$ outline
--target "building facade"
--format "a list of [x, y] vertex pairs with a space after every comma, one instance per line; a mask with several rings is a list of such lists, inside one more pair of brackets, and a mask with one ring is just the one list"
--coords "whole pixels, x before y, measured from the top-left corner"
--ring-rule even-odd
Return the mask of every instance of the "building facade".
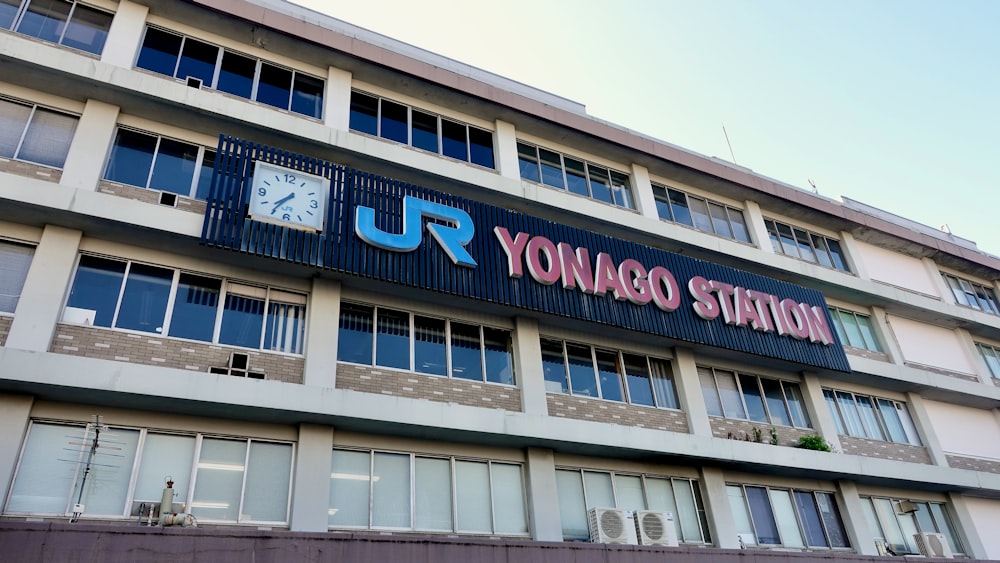
[[[923, 553], [1000, 560], [1000, 555], [1000, 370], [1000, 260], [962, 239], [853, 200], [832, 200], [592, 118], [580, 105], [277, 0], [22, 0], [0, 6], [0, 465], [0, 544], [49, 558], [45, 543], [72, 551], [110, 528], [120, 535], [100, 548], [119, 557], [139, 541], [166, 547], [193, 535], [205, 546], [239, 536], [251, 550], [263, 538], [291, 554], [295, 542], [395, 543], [405, 553], [420, 541], [457, 560], [459, 544], [489, 551], [546, 548], [552, 560], [600, 556], [626, 562], [666, 550], [709, 562], [748, 553], [760, 559], [861, 558]], [[649, 534], [641, 518], [650, 513], [676, 532], [676, 546], [602, 548], [588, 543], [603, 513]], [[168, 480], [175, 510], [195, 517], [198, 529], [153, 529]]]

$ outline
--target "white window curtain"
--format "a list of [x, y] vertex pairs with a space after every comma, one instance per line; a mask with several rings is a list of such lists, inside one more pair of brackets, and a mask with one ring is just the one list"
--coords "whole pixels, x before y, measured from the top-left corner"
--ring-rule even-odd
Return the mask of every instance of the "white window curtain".
[[[84, 442], [82, 459], [77, 471], [76, 484], [71, 500], [71, 504], [79, 502], [85, 505], [85, 515], [123, 516], [124, 512], [140, 431], [111, 428], [103, 428], [98, 436], [98, 447], [93, 457], [88, 473], [85, 469], [94, 434], [92, 425], [88, 430]], [[83, 492], [80, 496], [81, 487]]]
[[415, 497], [414, 502], [415, 528], [420, 530], [441, 531], [453, 531], [452, 510], [451, 464], [449, 459], [422, 458], [417, 457], [414, 462], [415, 484]]
[[369, 523], [371, 454], [367, 452], [361, 452], [336, 450], [332, 453], [330, 495], [330, 501], [328, 513], [328, 523], [332, 526], [348, 526], [367, 527]]
[[678, 512], [676, 518], [679, 522], [683, 531], [682, 538], [683, 541], [699, 542], [704, 540], [703, 539], [699, 522], [699, 517], [691, 481], [685, 480], [673, 480], [675, 497], [677, 502]]
[[64, 165], [77, 124], [78, 118], [64, 114], [38, 108], [35, 112], [27, 131], [18, 154], [18, 158], [45, 165], [60, 168]]
[[783, 547], [791, 547], [800, 548], [805, 546], [799, 527], [790, 496], [788, 491], [771, 489], [769, 492], [773, 511], [781, 539]]
[[646, 504], [643, 494], [642, 485], [640, 477], [636, 476], [615, 475], [615, 487], [617, 495], [617, 500], [619, 507], [629, 510], [645, 510]]
[[238, 521], [246, 458], [247, 442], [209, 438], [205, 438], [202, 442], [197, 468], [194, 492], [190, 512], [199, 519], [223, 521]]
[[[174, 503], [185, 503], [188, 495], [190, 481], [189, 477], [194, 457], [195, 436], [187, 436], [148, 433], [144, 443], [133, 497], [136, 501], [159, 502], [168, 476], [173, 479]], [[174, 509], [179, 511], [180, 507]]]
[[21, 512], [65, 514], [69, 503], [69, 497], [74, 487], [78, 464], [81, 460], [84, 428], [40, 423], [33, 423], [30, 429], [6, 509], [7, 512]]
[[376, 453], [374, 456], [372, 494], [372, 527], [401, 528], [411, 528], [410, 489], [410, 456], [405, 454]]
[[490, 497], [489, 466], [484, 462], [456, 461], [455, 468], [458, 531], [465, 532], [481, 532], [490, 533], [492, 529], [492, 523]]
[[24, 245], [0, 242], [0, 312], [13, 313], [16, 308], [34, 252], [33, 247]]
[[563, 537], [577, 539], [589, 537], [588, 519], [580, 471], [562, 470], [556, 470], [556, 480]]
[[616, 507], [615, 498], [610, 474], [602, 472], [584, 471], [584, 485], [586, 494], [587, 508], [602, 507]]
[[275, 522], [283, 522], [287, 520], [289, 485], [291, 477], [292, 451], [291, 444], [274, 443], [251, 441], [247, 464], [246, 477], [240, 521]]
[[522, 474], [520, 465], [497, 463], [492, 463], [492, 492], [495, 520], [495, 532], [499, 534], [522, 534], [528, 532], [528, 527]]
[[756, 545], [756, 538], [742, 489], [740, 486], [728, 485], [726, 489], [730, 507], [734, 519], [734, 523], [737, 534], [745, 545]]

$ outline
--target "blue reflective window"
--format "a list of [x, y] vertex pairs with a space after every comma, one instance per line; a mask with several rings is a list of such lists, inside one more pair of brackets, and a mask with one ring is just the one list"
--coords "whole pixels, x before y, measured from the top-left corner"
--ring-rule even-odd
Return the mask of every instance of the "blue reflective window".
[[464, 161], [468, 161], [467, 126], [445, 119], [441, 119], [442, 139], [442, 154], [448, 157]]
[[767, 414], [765, 409], [762, 395], [758, 386], [756, 377], [742, 374], [739, 374], [738, 378], [750, 420], [761, 422], [768, 422]]
[[515, 384], [514, 369], [512, 355], [512, 337], [509, 331], [484, 327], [483, 329], [486, 370], [486, 380], [491, 382], [511, 385]]
[[337, 348], [339, 361], [371, 365], [372, 361], [373, 341], [373, 307], [344, 303], [341, 307]]
[[447, 375], [446, 321], [442, 319], [414, 316], [414, 371], [435, 375]]
[[581, 161], [569, 158], [564, 158], [565, 163], [566, 177], [568, 190], [572, 193], [586, 197], [590, 196], [586, 175], [585, 164]]
[[559, 188], [564, 188], [562, 161], [558, 153], [544, 149], [539, 148], [539, 156], [541, 165], [542, 177], [542, 183], [551, 186]]
[[82, 255], [66, 306], [95, 312], [93, 319], [93, 326], [111, 327], [126, 267], [126, 262]]
[[350, 115], [349, 126], [351, 130], [358, 131], [372, 135], [378, 135], [378, 110], [379, 100], [375, 97], [366, 95], [358, 92], [352, 92], [350, 110]]
[[461, 378], [479, 381], [483, 380], [480, 334], [478, 326], [452, 322], [451, 327], [452, 346], [451, 350], [452, 356], [452, 376]]
[[10, 29], [19, 10], [20, 0], [0, 0], [0, 28], [6, 29]]
[[470, 148], [470, 160], [472, 163], [492, 169], [495, 167], [493, 139], [492, 132], [472, 127], [468, 128]]
[[170, 336], [203, 341], [212, 341], [221, 288], [221, 280], [203, 277], [191, 274], [181, 274], [179, 280], [172, 312], [169, 332]]
[[[113, 16], [108, 13], [65, 0], [29, 0], [15, 31], [27, 35], [98, 55], [102, 51]], [[17, 15], [21, 2], [13, 0], [0, 0], [0, 27], [9, 29]]]
[[540, 182], [540, 176], [538, 164], [537, 148], [532, 146], [521, 143], [517, 143], [520, 174], [520, 178], [535, 182]]
[[648, 406], [655, 406], [655, 404], [649, 371], [645, 357], [627, 354], [623, 354], [624, 368], [628, 390], [629, 403]]
[[828, 543], [824, 533], [822, 521], [815, 498], [812, 492], [802, 491], [794, 491], [794, 498], [796, 509], [800, 517], [801, 524], [804, 531], [807, 545], [811, 546], [828, 547]]
[[379, 309], [377, 320], [376, 351], [376, 365], [402, 369], [410, 369], [410, 353], [409, 342], [410, 330], [408, 313]]
[[291, 91], [292, 71], [262, 62], [260, 69], [260, 74], [256, 96], [256, 101], [282, 109], [288, 109]]
[[207, 200], [210, 195], [211, 185], [213, 178], [214, 170], [214, 166], [216, 158], [216, 151], [205, 150], [201, 164], [198, 172], [198, 176], [196, 192], [196, 198], [202, 200]]
[[68, 19], [73, 4], [62, 0], [31, 0], [18, 25], [17, 32], [51, 42], [59, 42], [65, 23]]
[[256, 70], [257, 60], [227, 51], [223, 55], [216, 89], [248, 99], [251, 97]]
[[686, 195], [681, 192], [673, 190], [669, 190], [669, 201], [672, 214], [675, 222], [694, 227], [693, 219], [688, 204]]
[[146, 332], [162, 333], [172, 282], [174, 270], [133, 263], [130, 268], [123, 292], [115, 327]]
[[771, 418], [771, 423], [787, 426], [792, 426], [792, 421], [786, 409], [786, 402], [782, 391], [780, 382], [776, 380], [761, 377], [760, 382], [764, 391], [764, 395]]
[[566, 379], [566, 369], [563, 352], [562, 343], [557, 341], [542, 339], [541, 344], [543, 371], [544, 378], [546, 383], [546, 391], [566, 393], [568, 390]]
[[593, 199], [607, 203], [613, 203], [613, 198], [611, 192], [609, 174], [607, 169], [602, 168], [591, 165], [588, 165], [591, 193]]
[[598, 395], [592, 355], [590, 347], [566, 343], [566, 348], [572, 393], [578, 395], [597, 397]]
[[113, 18], [111, 14], [77, 4], [63, 36], [62, 44], [69, 47], [95, 54], [101, 53]]
[[263, 349], [267, 350], [297, 354], [302, 352], [304, 342], [305, 326], [305, 305], [271, 302], [268, 307], [267, 321], [265, 325]]
[[105, 174], [105, 179], [120, 183], [143, 187], [147, 185], [154, 154], [156, 149], [157, 141], [155, 137], [132, 131], [119, 129], [114, 144]]
[[618, 354], [610, 351], [597, 350], [595, 353], [597, 365], [597, 372], [601, 390], [601, 397], [606, 400], [619, 401], [624, 401], [624, 397], [622, 387], [622, 382]]
[[153, 28], [147, 28], [136, 66], [148, 70], [169, 76], [173, 76], [177, 65], [183, 38], [177, 35]]
[[291, 111], [311, 117], [318, 118], [322, 117], [324, 83], [322, 80], [296, 73], [294, 80], [291, 105]]
[[425, 113], [417, 110], [412, 110], [412, 145], [417, 148], [436, 153], [438, 152], [438, 133], [437, 129], [438, 117], [434, 115]]
[[404, 144], [408, 143], [408, 110], [407, 106], [382, 99], [381, 104], [380, 131], [378, 135], [384, 138], [399, 142]]
[[260, 348], [264, 311], [264, 300], [230, 293], [226, 296], [219, 337], [219, 343], [251, 348]]
[[212, 86], [215, 72], [215, 67], [218, 61], [219, 47], [193, 39], [189, 37], [185, 40], [176, 74], [176, 78], [185, 79], [191, 77], [198, 78], [205, 86]]
[[185, 196], [190, 194], [192, 181], [196, 168], [199, 150], [197, 146], [169, 139], [161, 139], [158, 149], [149, 185], [151, 189], [163, 190]]
[[781, 541], [770, 502], [767, 489], [760, 487], [752, 487], [748, 486], [744, 488], [757, 536], [758, 542], [765, 545], [779, 545]]

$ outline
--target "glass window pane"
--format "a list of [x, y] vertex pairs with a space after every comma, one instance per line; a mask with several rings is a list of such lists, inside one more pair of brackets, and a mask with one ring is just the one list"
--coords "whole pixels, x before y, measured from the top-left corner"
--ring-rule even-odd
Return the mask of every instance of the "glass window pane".
[[784, 390], [787, 404], [791, 415], [791, 419], [794, 426], [802, 428], [807, 428], [811, 426], [808, 416], [803, 406], [804, 403], [799, 385], [794, 383], [782, 382], [782, 386]]
[[[139, 435], [139, 431], [114, 428], [105, 428], [96, 436], [98, 445], [88, 472], [85, 464], [87, 455], [95, 437], [94, 428], [90, 426], [84, 440], [84, 456], [78, 468], [77, 485], [70, 500], [84, 504], [88, 515], [109, 515], [120, 516], [124, 514], [126, 501]], [[76, 448], [67, 443], [64, 448]], [[80, 493], [81, 484], [83, 488], [82, 497]], [[67, 459], [64, 453], [61, 459]]]
[[839, 310], [838, 313], [847, 339], [844, 344], [857, 348], [864, 348], [864, 338], [858, 326], [856, 315], [849, 311]]
[[170, 336], [205, 341], [211, 341], [213, 337], [216, 316], [221, 288], [221, 280], [203, 277], [191, 274], [182, 273], [180, 276], [171, 317], [169, 332]]
[[291, 444], [283, 444], [252, 441], [248, 458], [243, 508], [240, 521], [284, 522], [288, 519], [289, 487], [291, 476], [292, 448]]
[[695, 197], [689, 196], [688, 200], [690, 207], [691, 214], [695, 228], [701, 231], [711, 233], [713, 232], [711, 220], [708, 214], [708, 209], [705, 200]]
[[607, 203], [613, 203], [611, 191], [609, 173], [607, 169], [588, 164], [588, 174], [590, 182], [591, 196], [593, 199]]
[[813, 493], [804, 491], [795, 491], [794, 494], [795, 505], [801, 521], [803, 529], [805, 533], [806, 543], [811, 547], [829, 547], [823, 529], [822, 522]]
[[9, 30], [19, 9], [21, 0], [0, 0], [0, 28], [7, 29]]
[[852, 395], [848, 393], [838, 391], [836, 393], [837, 401], [844, 419], [845, 426], [849, 436], [863, 437], [866, 435], [863, 428], [859, 414]]
[[947, 541], [953, 553], [965, 553], [959, 542], [949, 518], [944, 508], [944, 504], [933, 503], [929, 503], [929, 508], [933, 516], [937, 526], [936, 530], [940, 533], [944, 534]]
[[83, 460], [83, 439], [85, 435], [84, 427], [68, 426], [38, 423], [31, 424], [6, 508], [6, 512], [19, 512], [65, 514], [77, 473], [78, 462]]
[[445, 320], [418, 316], [414, 316], [414, 370], [418, 372], [436, 375], [447, 375], [447, 354], [445, 324]]
[[614, 199], [614, 203], [619, 206], [630, 209], [634, 209], [633, 199], [628, 178], [626, 175], [611, 170], [611, 188]]
[[879, 498], [872, 499], [877, 515], [878, 522], [881, 526], [885, 541], [888, 543], [890, 548], [898, 553], [905, 553], [909, 552], [905, 538], [897, 520], [894, 507], [889, 499]]
[[112, 149], [105, 175], [105, 179], [115, 182], [146, 188], [157, 143], [157, 137], [127, 130], [119, 129]]
[[483, 328], [486, 371], [486, 381], [510, 385], [515, 385], [514, 366], [512, 356], [512, 337], [509, 331], [485, 327]]
[[788, 491], [776, 490], [769, 490], [772, 506], [782, 542], [785, 547], [804, 547], [804, 542], [800, 532], [790, 496]]
[[343, 303], [341, 307], [337, 348], [338, 361], [348, 362], [371, 365], [372, 361], [373, 341], [373, 307], [347, 303]]
[[615, 498], [610, 474], [605, 472], [583, 471], [587, 508], [602, 507], [608, 507], [612, 508], [617, 506]]
[[747, 545], [756, 545], [756, 539], [742, 488], [738, 486], [728, 485], [726, 487], [727, 495], [737, 534], [743, 543]]
[[154, 28], [147, 28], [136, 66], [148, 70], [173, 77], [179, 56], [183, 37]]
[[224, 51], [216, 89], [220, 91], [232, 94], [247, 99], [251, 98], [257, 63], [256, 59], [248, 57], [229, 51]]
[[683, 541], [694, 542], [703, 541], [699, 526], [699, 508], [693, 487], [693, 482], [686, 480], [674, 480], [674, 492], [678, 509], [678, 513], [676, 518], [680, 525], [683, 534], [681, 537]]
[[386, 100], [381, 100], [381, 110], [380, 129], [379, 136], [405, 144], [408, 143], [408, 107], [404, 105]]
[[590, 347], [567, 343], [566, 347], [572, 393], [578, 395], [598, 397], [593, 361]]
[[561, 158], [558, 153], [541, 148], [539, 148], [539, 155], [542, 174], [542, 183], [551, 186], [559, 188], [564, 188], [563, 171]]
[[810, 262], [817, 262], [816, 257], [810, 244], [810, 239], [809, 234], [802, 230], [797, 228], [793, 230], [798, 247], [801, 259]]
[[[767, 407], [770, 414], [772, 424], [791, 426], [791, 420], [786, 408], [780, 382], [776, 380], [761, 377], [760, 382], [763, 389]], [[751, 403], [748, 398], [748, 405]]]
[[652, 375], [652, 382], [655, 393], [656, 405], [662, 408], [669, 408], [676, 409], [680, 408], [678, 402], [676, 388], [673, 376], [671, 364], [667, 361], [650, 358], [649, 362]]
[[[817, 502], [829, 540], [830, 546], [836, 548], [841, 547], [845, 548], [850, 546], [844, 526], [833, 493], [816, 492], [816, 498]], [[868, 505], [868, 502], [863, 501], [863, 505]]]
[[452, 507], [451, 465], [449, 460], [417, 457], [414, 464], [415, 479], [414, 524], [415, 529], [437, 531], [453, 531]]
[[256, 349], [260, 347], [264, 313], [264, 301], [259, 299], [237, 295], [230, 293], [226, 297], [219, 337], [219, 343]]
[[211, 438], [205, 438], [202, 442], [197, 468], [195, 487], [190, 511], [197, 519], [232, 521], [238, 520], [246, 457], [246, 442]]
[[14, 157], [32, 111], [31, 106], [0, 99], [0, 157]]
[[[678, 528], [678, 537], [681, 537], [679, 525], [679, 520], [673, 492], [673, 485], [670, 479], [649, 477], [644, 478], [646, 498], [649, 510], [653, 510], [668, 513], [673, 515], [675, 524]], [[687, 481], [680, 481], [677, 486], [682, 486]]]
[[124, 275], [126, 263], [118, 261], [82, 255], [66, 307], [85, 310], [87, 318], [93, 319], [93, 326], [111, 327]]
[[590, 195], [584, 162], [567, 157], [564, 158], [565, 164], [566, 178], [568, 190], [573, 193], [587, 197]]
[[615, 475], [615, 489], [619, 506], [628, 510], [646, 510], [646, 502], [643, 493], [641, 478], [637, 476]]
[[897, 514], [896, 517], [902, 531], [904, 541], [910, 553], [919, 553], [914, 536], [918, 531], [916, 523], [913, 514]]
[[885, 436], [882, 430], [875, 412], [875, 408], [871, 397], [857, 395], [855, 398], [857, 403], [863, 426], [865, 429], [865, 435], [869, 438], [877, 440], [885, 440]]
[[556, 480], [559, 503], [559, 511], [564, 539], [580, 539], [589, 538], [588, 516], [584, 496], [583, 486], [580, 471], [556, 470]]
[[292, 82], [292, 71], [263, 62], [261, 62], [256, 97], [256, 101], [281, 109], [289, 109], [289, 105]]
[[318, 119], [322, 117], [323, 109], [323, 101], [324, 81], [317, 78], [295, 73], [292, 95], [291, 106], [291, 111], [310, 117]]
[[332, 454], [330, 484], [330, 497], [327, 523], [331, 526], [348, 526], [367, 527], [369, 523], [370, 463], [370, 453], [362, 452], [333, 450]]
[[780, 238], [781, 252], [786, 255], [797, 258], [799, 257], [797, 244], [791, 227], [788, 225], [780, 223], [775, 223]]
[[491, 533], [492, 529], [492, 522], [490, 502], [490, 491], [489, 472], [487, 462], [455, 461], [455, 474], [457, 509], [457, 530], [465, 532]]
[[442, 155], [462, 161], [468, 161], [467, 126], [463, 124], [458, 123], [445, 119], [441, 119], [442, 143]]
[[722, 405], [716, 385], [714, 375], [710, 369], [699, 367], [698, 372], [702, 392], [706, 407], [709, 415], [720, 416], [724, 416]]
[[728, 238], [734, 238], [733, 232], [729, 222], [725, 207], [716, 203], [710, 202], [708, 204], [710, 218], [715, 234]]
[[670, 209], [670, 203], [667, 194], [667, 189], [660, 186], [653, 185], [654, 199], [656, 206], [658, 217], [663, 220], [669, 221], [673, 221]]
[[268, 314], [265, 329], [263, 348], [267, 350], [296, 354], [300, 354], [303, 350], [305, 331], [305, 318], [306, 310], [305, 305], [270, 302], [268, 309]]
[[757, 377], [741, 374], [738, 377], [748, 413], [749, 419], [758, 422], [768, 422], [768, 420], [763, 401], [757, 382]]
[[162, 138], [157, 152], [149, 185], [150, 189], [162, 190], [184, 196], [190, 196], [199, 152], [198, 146], [170, 139]]
[[31, 246], [0, 242], [0, 312], [13, 313], [16, 308], [35, 249]]
[[772, 247], [775, 253], [783, 254], [783, 249], [780, 242], [780, 237], [775, 222], [769, 219], [765, 219], [765, 226], [771, 241]]
[[866, 315], [855, 315], [864, 343], [864, 348], [873, 351], [881, 351], [870, 317]]
[[810, 234], [812, 245], [816, 252], [816, 256], [820, 264], [826, 267], [832, 268], [834, 267], [827, 242], [827, 238], [814, 234]]
[[896, 408], [893, 402], [885, 399], [877, 399], [879, 411], [886, 425], [890, 440], [899, 443], [908, 443], [906, 433], [898, 415]]
[[176, 77], [182, 80], [192, 77], [200, 80], [205, 87], [212, 87], [219, 51], [219, 47], [190, 38], [186, 36], [177, 70]]
[[[645, 357], [628, 354], [623, 355], [628, 392], [629, 403], [648, 406], [655, 406], [652, 384], [646, 359]], [[667, 382], [668, 391], [672, 381]]]
[[838, 407], [838, 402], [833, 391], [824, 389], [823, 392], [825, 401], [835, 423], [836, 428], [839, 435], [844, 435], [847, 433], [845, 424]]
[[693, 219], [688, 204], [687, 195], [676, 190], [668, 190], [671, 210], [675, 222], [689, 226], [694, 226]]
[[556, 392], [567, 393], [566, 370], [563, 354], [562, 343], [557, 341], [542, 339], [541, 345], [543, 370], [546, 392]]
[[540, 182], [540, 178], [538, 166], [537, 151], [535, 147], [521, 143], [517, 143], [519, 163], [520, 177], [523, 179], [535, 182]]
[[52, 167], [60, 168], [64, 165], [78, 121], [77, 117], [38, 108], [35, 112], [28, 127], [17, 156], [21, 159]]
[[173, 480], [175, 511], [181, 512], [179, 504], [186, 503], [190, 484], [190, 475], [195, 449], [195, 436], [189, 436], [148, 433], [145, 438], [133, 497], [134, 501], [159, 502], [168, 476]]
[[64, 0], [31, 0], [19, 23], [16, 31], [33, 37], [52, 42], [58, 42], [73, 4]]
[[413, 110], [411, 115], [412, 121], [412, 145], [417, 148], [436, 153], [438, 152], [438, 117], [434, 115], [422, 112], [417, 110]]
[[502, 534], [523, 534], [528, 532], [528, 525], [524, 499], [524, 489], [522, 475], [520, 466], [512, 464], [491, 463], [492, 477], [492, 495], [494, 507], [495, 533]]
[[742, 242], [751, 243], [751, 241], [749, 233], [743, 213], [739, 210], [731, 208], [726, 208], [732, 229], [733, 229], [733, 238]]
[[834, 267], [839, 270], [844, 271], [850, 271], [848, 267], [842, 251], [838, 241], [830, 239], [825, 239], [831, 255]]
[[411, 528], [410, 517], [410, 455], [401, 454], [375, 453], [372, 483], [373, 492], [372, 509], [372, 526], [377, 527]]
[[384, 309], [378, 309], [378, 330], [376, 338], [376, 365], [401, 369], [410, 369], [410, 330], [408, 313]]
[[480, 331], [478, 326], [455, 322], [451, 322], [451, 335], [452, 345], [451, 349], [452, 369], [452, 376], [477, 381], [483, 381], [483, 368], [482, 363]]
[[472, 163], [492, 169], [495, 168], [493, 136], [492, 132], [469, 126], [468, 130], [470, 145], [470, 158]]
[[621, 370], [617, 353], [597, 349], [596, 354], [598, 377], [601, 389], [601, 395], [604, 400], [623, 401], [622, 380]]
[[216, 152], [211, 150], [205, 149], [203, 156], [198, 172], [198, 176], [195, 197], [200, 200], [207, 200], [211, 194], [210, 194], [214, 171], [214, 165], [216, 157]]
[[162, 333], [167, 304], [170, 294], [174, 270], [133, 263], [127, 278], [115, 327], [155, 333]]
[[766, 545], [775, 545], [782, 544], [772, 510], [767, 489], [760, 487], [752, 487], [748, 486], [744, 488], [759, 543]]
[[358, 131], [372, 135], [378, 135], [378, 100], [377, 98], [356, 92], [352, 92], [351, 97], [349, 127], [352, 130]]

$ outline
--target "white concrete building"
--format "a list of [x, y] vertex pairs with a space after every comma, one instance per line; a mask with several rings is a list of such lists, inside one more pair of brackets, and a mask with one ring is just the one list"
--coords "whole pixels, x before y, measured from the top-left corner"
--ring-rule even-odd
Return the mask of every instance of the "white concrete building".
[[[0, 545], [16, 561], [87, 551], [89, 537], [115, 530], [98, 551], [109, 559], [133, 554], [137, 542], [204, 561], [221, 545], [239, 557], [268, 545], [289, 557], [330, 541], [355, 558], [432, 551], [442, 558], [522, 557], [630, 561], [671, 550], [692, 560], [719, 561], [752, 550], [760, 560], [876, 557], [925, 553], [1000, 560], [1000, 310], [997, 298], [1000, 260], [968, 241], [851, 200], [832, 200], [592, 118], [577, 104], [278, 0], [14, 0], [0, 3]], [[669, 514], [679, 546], [607, 547], [591, 544], [593, 508], [642, 532], [655, 533], [643, 516]], [[174, 511], [194, 515], [199, 529], [159, 530], [155, 525], [167, 478], [172, 482]]]

